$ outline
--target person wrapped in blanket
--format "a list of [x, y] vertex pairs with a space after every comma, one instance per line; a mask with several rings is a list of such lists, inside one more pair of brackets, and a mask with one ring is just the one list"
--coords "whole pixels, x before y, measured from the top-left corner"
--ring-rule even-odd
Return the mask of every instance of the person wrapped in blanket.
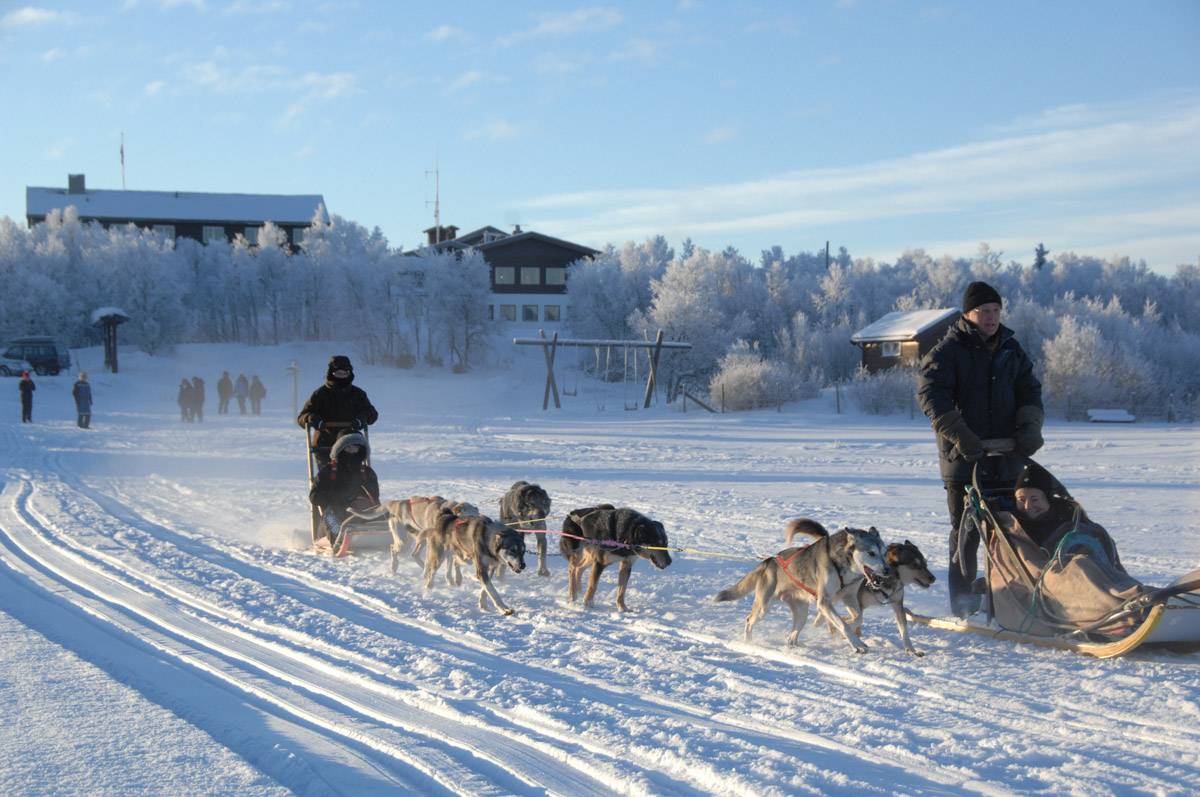
[[336, 551], [339, 542], [337, 535], [342, 523], [350, 514], [350, 509], [365, 510], [378, 506], [379, 500], [379, 485], [377, 475], [367, 462], [369, 447], [365, 435], [346, 429], [332, 446], [329, 462], [320, 468], [310, 491], [310, 502], [320, 513], [331, 544]]
[[1101, 637], [1118, 637], [1128, 632], [1140, 618], [1128, 615], [1095, 625], [1147, 589], [1123, 568], [1114, 541], [1101, 525], [1091, 520], [1045, 468], [1030, 461], [1021, 471], [1014, 485], [1014, 508], [994, 513], [1011, 546], [1011, 552], [1004, 550], [1000, 540], [994, 538], [989, 545], [992, 564], [989, 574], [993, 613], [1001, 627], [1024, 633], [1047, 636], [1084, 630]]

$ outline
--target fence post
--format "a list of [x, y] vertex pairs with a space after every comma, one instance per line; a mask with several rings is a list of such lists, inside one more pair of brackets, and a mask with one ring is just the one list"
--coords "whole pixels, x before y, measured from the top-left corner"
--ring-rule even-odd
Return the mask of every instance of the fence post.
[[840, 415], [841, 413], [841, 401], [840, 386], [840, 382], [835, 382], [836, 413]]

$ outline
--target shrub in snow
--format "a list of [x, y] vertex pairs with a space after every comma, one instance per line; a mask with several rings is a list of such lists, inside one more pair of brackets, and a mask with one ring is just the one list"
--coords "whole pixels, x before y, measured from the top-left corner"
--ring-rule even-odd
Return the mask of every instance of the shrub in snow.
[[869, 372], [860, 365], [851, 380], [847, 391], [851, 401], [864, 413], [872, 415], [884, 415], [911, 412], [915, 400], [916, 382], [916, 368], [897, 367], [873, 373]]
[[739, 339], [720, 360], [718, 370], [709, 383], [709, 394], [712, 403], [731, 411], [746, 410], [778, 405], [794, 397], [794, 388], [787, 369], [780, 364], [767, 360], [760, 352], [757, 345]]

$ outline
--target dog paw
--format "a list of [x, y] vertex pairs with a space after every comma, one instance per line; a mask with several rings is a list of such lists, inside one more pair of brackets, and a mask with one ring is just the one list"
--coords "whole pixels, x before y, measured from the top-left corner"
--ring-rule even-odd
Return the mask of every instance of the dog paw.
[[545, 568], [542, 568], [537, 571], [537, 576], [550, 576], [551, 574], [549, 570]]
[[854, 651], [858, 654], [863, 654], [867, 653], [869, 649], [865, 644], [861, 646], [856, 646]]
[[501, 611], [504, 616], [511, 616], [516, 614], [515, 610], [510, 608], [507, 608]]
[[909, 648], [907, 652], [911, 655], [918, 657], [924, 657], [926, 653], [919, 651], [914, 648]]

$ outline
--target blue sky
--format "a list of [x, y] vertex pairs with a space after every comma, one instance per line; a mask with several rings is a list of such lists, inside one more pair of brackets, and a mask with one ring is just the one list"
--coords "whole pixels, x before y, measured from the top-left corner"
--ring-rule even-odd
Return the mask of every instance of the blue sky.
[[301, 2], [290, 0], [128, 0], [109, 3], [0, 2], [0, 214], [23, 219], [25, 185], [65, 186], [67, 173], [84, 172], [91, 188], [120, 188], [119, 141], [125, 133], [127, 187], [134, 189], [323, 194], [332, 212], [384, 231], [393, 246], [413, 247], [432, 221], [433, 167], [440, 169], [442, 222], [465, 229], [515, 224], [596, 246], [663, 233], [674, 245], [686, 237], [707, 248], [736, 247], [751, 258], [775, 244], [790, 252], [843, 245], [854, 255], [891, 260], [908, 248], [968, 256], [985, 240], [1009, 258], [1028, 263], [1038, 241], [1052, 250], [1142, 258], [1164, 274], [1200, 258], [1200, 2], [898, 2], [863, 0], [776, 3], [658, 2], [594, 4]]

